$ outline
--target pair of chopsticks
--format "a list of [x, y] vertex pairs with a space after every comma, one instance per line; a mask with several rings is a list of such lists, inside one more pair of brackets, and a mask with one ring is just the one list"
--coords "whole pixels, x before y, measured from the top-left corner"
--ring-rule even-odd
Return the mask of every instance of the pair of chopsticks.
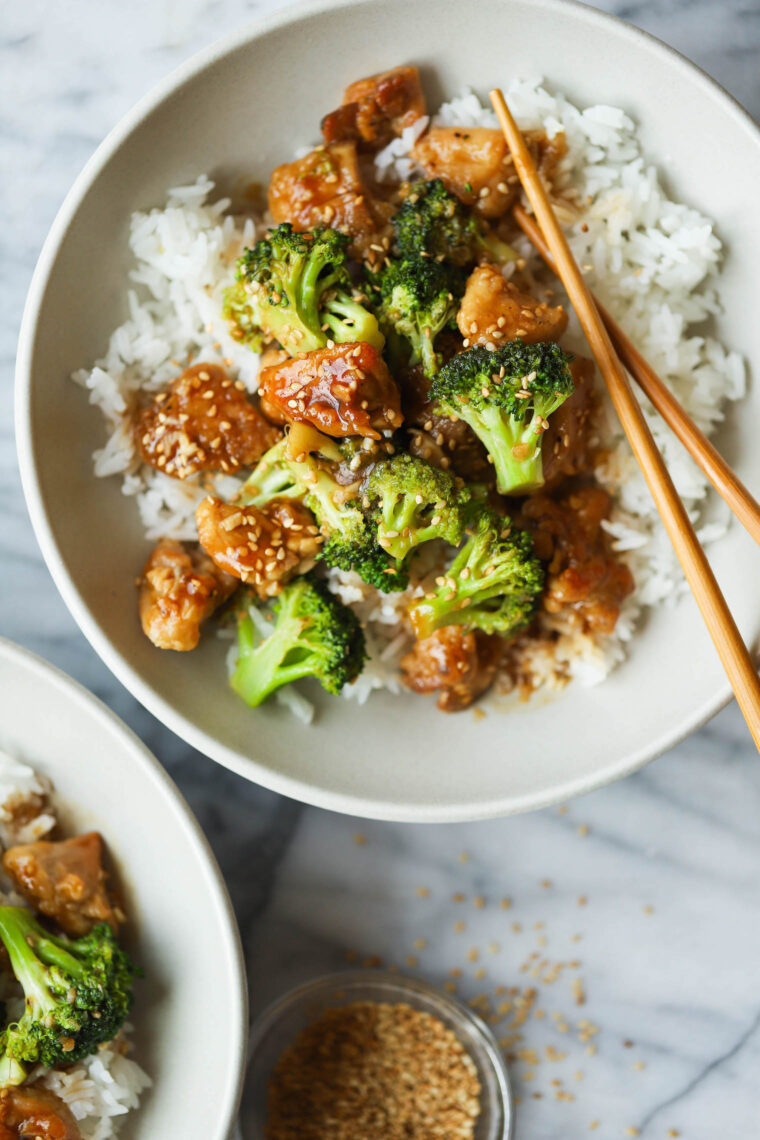
[[669, 473], [626, 375], [624, 365], [755, 540], [760, 541], [760, 506], [675, 399], [608, 312], [594, 298], [569, 247], [523, 137], [508, 108], [501, 90], [495, 89], [490, 97], [508, 144], [516, 170], [538, 224], [520, 207], [515, 208], [515, 219], [563, 283], [587, 339], [629, 443], [640, 466], [672, 544], [733, 689], [756, 746], [760, 749], [760, 679]]

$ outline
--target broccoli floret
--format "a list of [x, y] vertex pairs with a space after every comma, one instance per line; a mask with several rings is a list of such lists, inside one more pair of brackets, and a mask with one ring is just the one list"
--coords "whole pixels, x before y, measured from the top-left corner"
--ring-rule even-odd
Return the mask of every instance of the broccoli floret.
[[24, 990], [26, 1010], [19, 1020], [7, 1026], [2, 1033], [0, 1069], [7, 1083], [18, 1083], [25, 1078], [25, 1068], [40, 1063], [49, 1067], [78, 1060], [94, 1052], [101, 1043], [109, 1041], [117, 1034], [127, 1017], [132, 1003], [132, 983], [137, 972], [128, 955], [119, 947], [112, 929], [106, 924], [96, 925], [88, 935], [72, 940], [54, 936], [41, 927], [28, 909], [3, 905], [0, 909], [0, 937], [8, 953], [13, 973]]
[[287, 459], [287, 439], [283, 438], [263, 455], [243, 486], [240, 497], [242, 503], [255, 505], [260, 508], [265, 506], [274, 498], [289, 498], [303, 501], [308, 491], [306, 479], [310, 473], [310, 466]]
[[258, 706], [282, 686], [309, 676], [314, 676], [328, 693], [337, 694], [360, 674], [366, 659], [365, 639], [356, 615], [327, 590], [326, 586], [311, 574], [287, 583], [272, 605], [273, 624], [270, 632], [261, 640], [258, 626], [251, 614], [252, 600], [240, 607], [238, 618], [238, 661], [230, 683], [234, 691], [252, 707]]
[[372, 313], [353, 298], [351, 280], [345, 264], [348, 237], [330, 228], [301, 233], [295, 232], [288, 222], [271, 231], [269, 237], [258, 242], [238, 259], [236, 283], [225, 292], [223, 313], [234, 325], [235, 335], [256, 350], [260, 349], [264, 337], [276, 339], [291, 356], [324, 348], [329, 338], [339, 343], [365, 341], [382, 351], [384, 338]]
[[321, 559], [329, 566], [357, 573], [365, 582], [386, 593], [404, 590], [409, 584], [408, 572], [399, 561], [391, 557], [378, 543], [375, 530], [370, 522], [364, 520], [361, 528], [357, 528], [352, 534], [334, 533], [328, 536], [322, 548]]
[[478, 346], [456, 355], [438, 372], [430, 387], [430, 396], [441, 413], [464, 420], [482, 441], [494, 465], [498, 491], [505, 495], [527, 494], [544, 484], [541, 439], [549, 418], [574, 391], [569, 364], [573, 358], [554, 343], [526, 344], [516, 339], [494, 351]]
[[433, 376], [441, 365], [435, 349], [435, 338], [446, 326], [456, 330], [456, 315], [465, 284], [464, 274], [456, 267], [432, 258], [410, 257], [402, 259], [391, 259], [374, 281], [376, 311], [381, 324], [408, 342], [411, 350], [410, 361], [412, 365], [421, 363], [426, 376]]
[[490, 509], [482, 507], [468, 539], [457, 554], [445, 575], [438, 579], [435, 591], [412, 603], [408, 614], [418, 638], [426, 638], [442, 626], [456, 624], [490, 633], [513, 634], [527, 624], [534, 613], [544, 582], [544, 569], [534, 554], [530, 535], [511, 526], [509, 522]]
[[419, 458], [403, 453], [398, 453], [374, 466], [367, 483], [366, 495], [372, 505], [377, 525], [377, 541], [393, 558], [402, 561], [414, 547], [435, 538], [457, 546], [461, 542], [467, 521], [466, 509], [471, 497], [469, 491], [448, 473]]
[[245, 483], [241, 500], [262, 507], [274, 497], [298, 498], [313, 513], [325, 539], [319, 558], [327, 565], [356, 572], [368, 583], [386, 592], [404, 590], [408, 582], [408, 575], [378, 544], [375, 527], [365, 517], [360, 505], [354, 501], [345, 501], [346, 489], [335, 480], [328, 465], [313, 455], [306, 455], [296, 460], [287, 458], [287, 440], [282, 440], [264, 455]]
[[401, 258], [412, 258], [428, 255], [434, 258], [441, 258], [460, 267], [471, 267], [484, 251], [494, 260], [500, 263], [515, 260], [518, 254], [511, 247], [494, 236], [456, 196], [448, 191], [440, 179], [413, 184], [392, 222], [395, 232], [396, 246]]

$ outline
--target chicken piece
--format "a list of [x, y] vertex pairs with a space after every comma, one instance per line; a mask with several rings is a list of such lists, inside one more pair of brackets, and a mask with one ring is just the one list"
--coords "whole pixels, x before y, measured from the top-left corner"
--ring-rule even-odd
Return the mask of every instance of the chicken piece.
[[[441, 126], [431, 128], [415, 144], [412, 153], [428, 178], [441, 178], [448, 189], [483, 217], [493, 219], [501, 217], [512, 207], [520, 193], [519, 179], [502, 132], [491, 128]], [[566, 139], [561, 131], [550, 140], [544, 131], [530, 131], [525, 133], [526, 142], [544, 182], [551, 191], [559, 162], [567, 152]]]
[[[380, 238], [386, 223], [380, 208], [376, 207], [365, 186], [359, 168], [356, 142], [343, 142], [317, 148], [302, 158], [276, 167], [271, 176], [268, 199], [270, 212], [276, 223], [290, 222], [295, 230], [304, 231], [320, 226], [329, 226], [351, 236], [352, 250], [359, 259], [377, 260], [384, 252]], [[380, 245], [380, 250], [372, 250], [371, 245]]]
[[466, 709], [492, 685], [502, 656], [504, 643], [500, 637], [478, 631], [467, 633], [458, 625], [448, 625], [438, 630], [431, 636], [415, 643], [414, 648], [400, 661], [405, 684], [415, 692], [426, 693], [441, 690], [436, 704], [442, 711], [454, 712]]
[[188, 369], [138, 414], [135, 430], [143, 461], [178, 479], [184, 479], [203, 471], [236, 472], [239, 468], [253, 466], [281, 435], [247, 399], [242, 385], [233, 384], [222, 367], [201, 363]]
[[298, 502], [285, 499], [272, 499], [263, 510], [252, 506], [235, 506], [209, 496], [199, 504], [196, 513], [199, 541], [209, 555], [224, 572], [252, 586], [261, 599], [273, 597], [281, 591], [283, 585], [297, 574], [304, 573], [311, 569], [319, 552], [322, 540], [311, 513]]
[[569, 364], [576, 390], [549, 418], [549, 426], [542, 438], [542, 457], [545, 493], [552, 490], [566, 477], [579, 474], [588, 469], [590, 462], [588, 451], [589, 436], [596, 404], [594, 384], [595, 366], [593, 361], [577, 355]]
[[341, 106], [322, 120], [321, 128], [326, 144], [355, 140], [361, 149], [377, 151], [427, 112], [417, 67], [401, 66], [354, 82], [346, 88]]
[[82, 1136], [72, 1112], [64, 1102], [53, 1092], [39, 1085], [26, 1085], [19, 1087], [7, 1087], [0, 1090], [0, 1140], [82, 1140]]
[[3, 855], [2, 865], [16, 889], [33, 908], [53, 921], [69, 936], [78, 937], [88, 934], [95, 924], [106, 922], [116, 929], [118, 916], [109, 898], [106, 887], [107, 876], [102, 866], [103, 844], [101, 837], [96, 831], [61, 841], [42, 841], [10, 847]]
[[311, 424], [327, 435], [338, 437], [357, 435], [378, 439], [399, 427], [403, 421], [399, 392], [380, 353], [367, 342], [342, 344], [298, 356], [279, 365], [263, 369], [260, 374], [260, 394], [269, 415], [281, 422], [302, 422]]
[[231, 596], [237, 586], [236, 580], [223, 573], [198, 546], [162, 539], [150, 554], [139, 581], [139, 615], [144, 633], [156, 647], [183, 652], [197, 648], [202, 623]]
[[495, 267], [485, 264], [477, 267], [469, 277], [457, 317], [458, 327], [470, 346], [481, 344], [493, 350], [503, 343], [518, 338], [529, 344], [558, 340], [567, 327], [568, 317], [562, 306], [550, 307], [544, 302], [538, 302], [529, 294], [522, 292]]
[[484, 218], [497, 218], [505, 214], [515, 201], [519, 191], [519, 183], [507, 144], [501, 131], [492, 128], [440, 126], [431, 128], [415, 144], [412, 154], [429, 179], [440, 178], [450, 191]]
[[569, 609], [578, 614], [586, 630], [604, 634], [613, 633], [623, 600], [634, 590], [634, 581], [629, 567], [612, 553], [608, 538], [600, 525], [610, 512], [611, 497], [600, 487], [588, 486], [556, 500], [542, 494], [527, 498], [522, 509], [522, 524], [533, 533], [536, 556], [548, 563], [546, 584], [542, 604], [550, 614]]

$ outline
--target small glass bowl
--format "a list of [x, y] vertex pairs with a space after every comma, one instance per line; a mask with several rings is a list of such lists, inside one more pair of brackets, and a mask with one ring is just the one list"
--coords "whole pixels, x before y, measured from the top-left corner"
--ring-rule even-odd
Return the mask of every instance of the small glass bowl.
[[284, 1050], [292, 1044], [299, 1033], [325, 1010], [361, 1001], [404, 1003], [438, 1018], [456, 1035], [474, 1062], [481, 1086], [481, 1111], [475, 1128], [475, 1140], [511, 1140], [513, 1124], [513, 1105], [508, 1073], [496, 1041], [488, 1026], [467, 1007], [443, 994], [427, 983], [392, 973], [366, 970], [341, 972], [324, 976], [295, 988], [269, 1006], [254, 1022], [250, 1038], [248, 1071], [241, 1115], [247, 1140], [263, 1140], [268, 1081], [274, 1066]]

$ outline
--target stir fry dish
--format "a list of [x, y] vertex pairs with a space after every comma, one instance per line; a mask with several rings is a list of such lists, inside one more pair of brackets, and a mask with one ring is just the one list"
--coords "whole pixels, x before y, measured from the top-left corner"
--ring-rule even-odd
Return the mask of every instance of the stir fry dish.
[[[119, 929], [127, 919], [121, 902], [114, 897], [104, 865], [104, 843], [98, 832], [61, 838], [44, 791], [41, 795], [20, 794], [0, 807], [2, 839], [9, 842], [2, 854], [2, 885], [0, 891], [0, 976], [2, 980], [2, 1029], [0, 1033], [0, 1140], [13, 1140], [17, 1137], [47, 1137], [51, 1140], [84, 1140], [78, 1120], [99, 1115], [96, 1092], [82, 1098], [81, 1082], [95, 1056], [114, 1090], [122, 1083], [133, 1085], [124, 1092], [128, 1099], [150, 1082], [134, 1063], [125, 1061], [121, 1073], [106, 1074], [111, 1058], [127, 1051], [127, 1043], [122, 1031], [133, 1003], [133, 981], [139, 971], [119, 941]], [[11, 842], [47, 830], [52, 837]], [[116, 1093], [111, 1094], [111, 1107], [116, 1105]]]
[[[399, 67], [349, 85], [340, 106], [322, 119], [322, 144], [271, 172], [267, 220], [239, 257], [220, 304], [232, 340], [261, 359], [256, 392], [219, 363], [197, 361], [156, 392], [142, 394], [132, 416], [140, 460], [174, 480], [195, 482], [207, 491], [194, 512], [197, 541], [159, 540], [139, 580], [139, 615], [145, 635], [160, 649], [193, 651], [212, 616], [238, 637], [230, 685], [248, 705], [258, 706], [285, 685], [311, 676], [333, 695], [356, 681], [368, 656], [367, 605], [403, 593], [401, 675], [410, 692], [435, 694], [443, 711], [463, 710], [502, 678], [530, 690], [519, 661], [530, 638], [551, 641], [547, 615], [564, 614], [580, 632], [611, 633], [634, 583], [630, 569], [613, 551], [605, 527], [611, 497], [594, 481], [597, 392], [593, 362], [562, 347], [569, 313], [526, 273], [509, 212], [520, 186], [500, 130], [433, 125], [420, 132], [411, 152], [415, 174], [406, 180], [378, 181], [373, 157], [427, 113], [416, 67]], [[534, 130], [527, 136], [549, 186], [564, 142]], [[363, 605], [352, 610], [352, 588]]]

